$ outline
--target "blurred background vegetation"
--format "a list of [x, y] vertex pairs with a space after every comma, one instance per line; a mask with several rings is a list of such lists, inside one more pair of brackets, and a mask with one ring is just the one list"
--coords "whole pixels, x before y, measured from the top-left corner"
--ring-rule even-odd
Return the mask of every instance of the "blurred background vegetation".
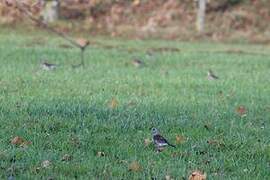
[[[115, 37], [144, 38], [158, 38], [187, 40], [208, 39], [215, 41], [240, 41], [260, 43], [270, 43], [270, 0], [207, 0], [204, 32], [199, 34], [196, 30], [196, 22], [198, 6], [198, 0], [65, 0], [63, 1], [57, 1], [57, 20], [48, 20], [51, 25], [61, 31], [68, 33], [88, 33], [94, 35], [107, 35]], [[14, 26], [18, 27], [29, 23], [13, 3], [13, 0], [3, 0], [0, 6], [0, 22], [2, 26]], [[24, 0], [21, 1], [28, 10], [36, 17], [44, 20], [44, 15], [54, 0], [41, 1], [33, 0]]]

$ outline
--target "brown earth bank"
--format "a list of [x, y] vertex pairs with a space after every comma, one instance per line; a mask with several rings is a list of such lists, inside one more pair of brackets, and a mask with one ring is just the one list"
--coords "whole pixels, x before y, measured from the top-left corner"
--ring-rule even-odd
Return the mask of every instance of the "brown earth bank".
[[[195, 27], [197, 6], [196, 1], [192, 0], [99, 0], [66, 0], [60, 2], [60, 21], [50, 25], [65, 33], [78, 32], [83, 32], [98, 35], [105, 35], [135, 38], [158, 38], [187, 40], [208, 39], [215, 41], [241, 41], [257, 43], [270, 43], [270, 0], [208, 0], [205, 32], [202, 34], [198, 34]], [[0, 23], [3, 25], [17, 25], [28, 21], [16, 7], [13, 0], [0, 0]], [[22, 0], [24, 5], [35, 17], [39, 18], [42, 10], [42, 5], [33, 0]]]

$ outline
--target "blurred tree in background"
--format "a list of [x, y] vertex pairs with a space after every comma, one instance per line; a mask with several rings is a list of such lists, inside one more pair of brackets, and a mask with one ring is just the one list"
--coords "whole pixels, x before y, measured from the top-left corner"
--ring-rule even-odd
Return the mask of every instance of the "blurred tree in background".
[[45, 0], [41, 3], [43, 4], [43, 8], [41, 10], [41, 15], [44, 21], [44, 22], [49, 23], [57, 21], [59, 17], [60, 5], [60, 4], [59, 0]]
[[[167, 38], [171, 39], [178, 38], [186, 40], [191, 40], [198, 37], [206, 37], [214, 40], [247, 39], [253, 41], [265, 41], [269, 39], [270, 29], [269, 20], [270, 22], [270, 1], [266, 0], [204, 0], [206, 3], [205, 13], [203, 23], [203, 31], [199, 31], [199, 35], [196, 30], [196, 22], [198, 22], [198, 0], [105, 0], [70, 0], [60, 1], [56, 6], [46, 6], [43, 2], [53, 5], [52, 0], [47, 1], [25, 0], [20, 0], [27, 8], [31, 12], [37, 17], [49, 22], [59, 18], [53, 25], [60, 29], [67, 31], [86, 32], [93, 34], [105, 34], [113, 36], [138, 37], [143, 38], [154, 37]], [[7, 25], [21, 24], [21, 22], [26, 22], [24, 18], [12, 3], [16, 0], [1, 0], [0, 9], [0, 24]]]

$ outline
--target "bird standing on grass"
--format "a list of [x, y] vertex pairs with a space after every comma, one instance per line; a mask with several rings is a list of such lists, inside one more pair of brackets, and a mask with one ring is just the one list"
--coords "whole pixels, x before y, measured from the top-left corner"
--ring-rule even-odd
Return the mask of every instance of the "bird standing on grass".
[[44, 61], [41, 65], [42, 69], [47, 70], [47, 71], [55, 69], [57, 66], [56, 64], [52, 64], [45, 62]]
[[132, 62], [133, 65], [138, 68], [143, 66], [145, 64], [139, 59], [133, 59]]
[[208, 70], [207, 74], [208, 80], [215, 80], [220, 79], [211, 71], [213, 70]]
[[154, 128], [152, 128], [153, 142], [155, 146], [157, 151], [160, 152], [167, 146], [170, 146], [175, 148], [176, 146], [169, 143], [164, 137], [160, 135], [158, 129]]

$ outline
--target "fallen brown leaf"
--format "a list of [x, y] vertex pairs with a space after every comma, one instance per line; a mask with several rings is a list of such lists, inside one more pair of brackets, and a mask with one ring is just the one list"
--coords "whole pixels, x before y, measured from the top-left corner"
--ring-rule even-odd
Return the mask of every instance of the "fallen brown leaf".
[[150, 145], [152, 141], [148, 138], [144, 140], [144, 143], [145, 147], [149, 146]]
[[247, 111], [245, 107], [244, 106], [240, 106], [236, 108], [236, 113], [241, 116], [241, 117], [246, 116]]
[[118, 106], [118, 102], [115, 98], [111, 98], [113, 99], [108, 103], [109, 108], [114, 109]]
[[193, 172], [192, 173], [189, 177], [188, 179], [191, 180], [206, 180], [206, 176], [205, 172], [204, 174], [200, 171], [197, 170]]
[[176, 138], [176, 144], [181, 144], [185, 142], [186, 138], [185, 137], [181, 135], [177, 135]]
[[21, 145], [24, 141], [24, 139], [18, 136], [17, 136], [15, 137], [11, 140], [11, 142], [12, 144], [17, 145]]
[[129, 171], [137, 172], [141, 170], [141, 166], [140, 165], [137, 161], [133, 161], [129, 166], [129, 168], [128, 166]]
[[11, 144], [13, 144], [19, 146], [23, 146], [24, 147], [32, 143], [29, 141], [27, 141], [21, 137], [17, 136], [15, 137], [11, 140]]

